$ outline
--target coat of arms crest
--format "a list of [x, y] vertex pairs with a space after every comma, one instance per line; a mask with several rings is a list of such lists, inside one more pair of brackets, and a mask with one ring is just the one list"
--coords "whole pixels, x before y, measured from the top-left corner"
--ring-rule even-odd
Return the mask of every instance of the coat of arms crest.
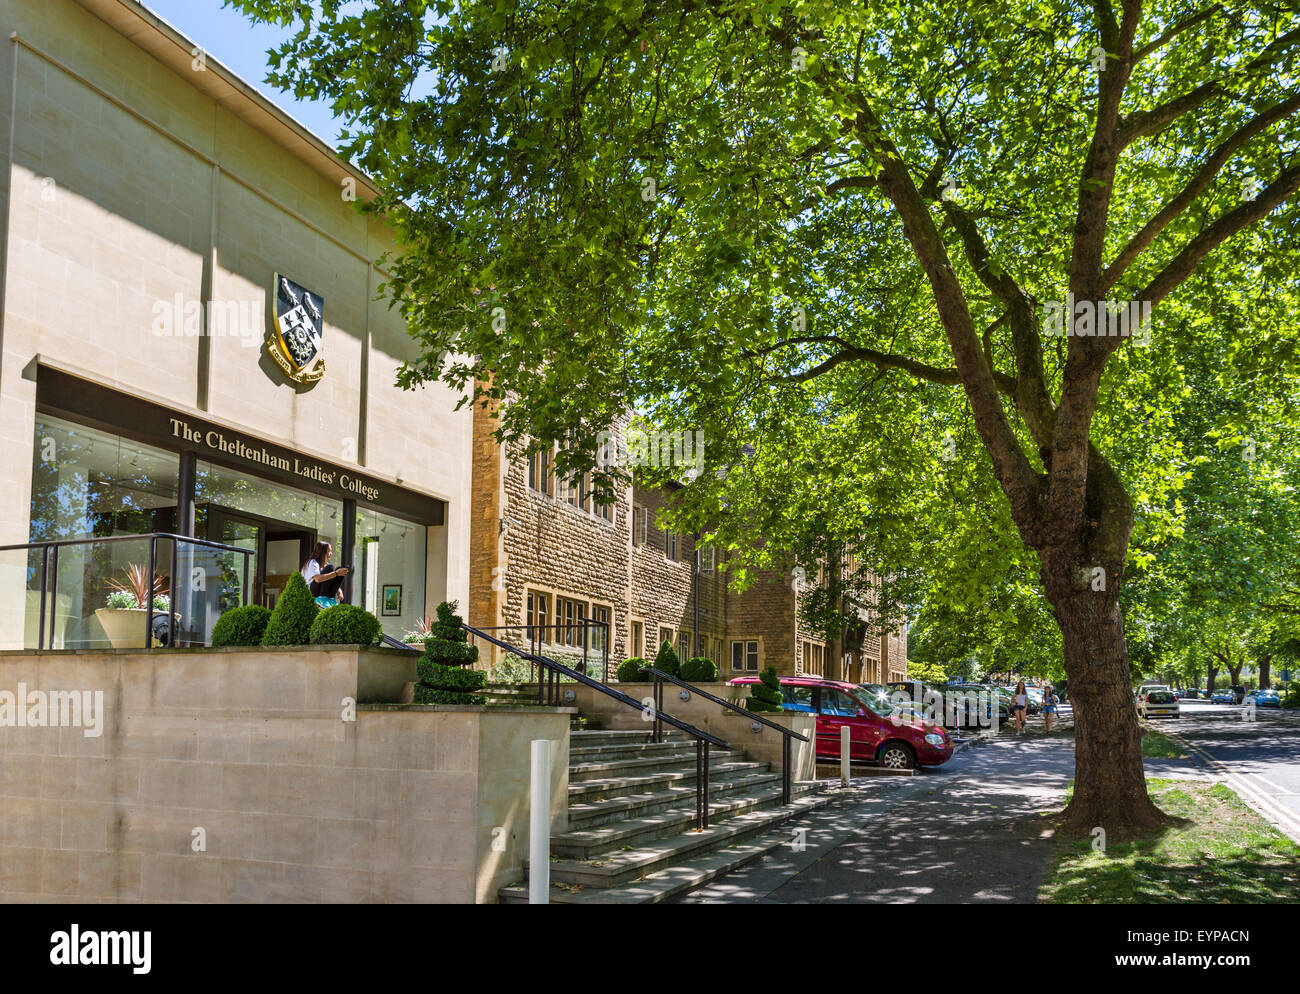
[[302, 383], [312, 383], [324, 376], [325, 368], [322, 352], [324, 327], [323, 320], [323, 298], [277, 273], [275, 277], [274, 325], [267, 338], [267, 351], [289, 379]]

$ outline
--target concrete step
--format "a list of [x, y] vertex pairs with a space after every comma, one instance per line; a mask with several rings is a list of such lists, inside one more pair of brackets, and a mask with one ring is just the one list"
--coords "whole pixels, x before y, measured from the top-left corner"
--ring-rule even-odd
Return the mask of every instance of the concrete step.
[[[592, 729], [571, 735], [570, 749], [607, 745], [616, 745], [634, 743], [650, 743], [652, 733], [649, 729], [632, 731], [600, 729]], [[685, 737], [675, 732], [665, 732], [665, 741], [681, 741]]]
[[571, 738], [570, 753], [570, 766], [616, 760], [689, 755], [692, 759], [696, 753], [692, 744], [678, 741], [672, 741], [661, 743], [639, 742], [599, 745], [574, 745]]
[[[647, 776], [666, 771], [676, 771], [688, 765], [693, 773], [697, 756], [693, 747], [686, 747], [677, 752], [666, 752], [646, 758], [626, 758], [569, 764], [570, 783], [594, 779], [607, 779], [613, 777], [624, 777]], [[742, 754], [712, 749], [710, 756], [710, 767], [738, 759]]]
[[[789, 841], [789, 834], [778, 829], [790, 820], [829, 803], [834, 797], [815, 784], [788, 806], [766, 806], [745, 812], [702, 831], [693, 830], [656, 840], [634, 850], [609, 853], [591, 860], [551, 860], [550, 869], [553, 903], [645, 903], [661, 901], [708, 880]], [[498, 898], [504, 903], [527, 902], [527, 883], [501, 888]]]
[[[745, 865], [790, 842], [789, 829], [779, 828], [768, 832], [751, 841], [727, 846], [716, 851], [693, 857], [673, 866], [629, 883], [609, 888], [589, 888], [552, 883], [549, 904], [651, 904], [664, 902]], [[528, 888], [525, 884], [502, 887], [498, 893], [499, 904], [528, 904]]]
[[[648, 773], [643, 770], [634, 771], [632, 775], [599, 777], [583, 780], [570, 779], [568, 798], [570, 804], [606, 799], [641, 793], [667, 785], [689, 786], [693, 793], [696, 774], [693, 756], [689, 766], [662, 769]], [[751, 773], [768, 772], [770, 764], [744, 760], [710, 763], [710, 783], [714, 784], [733, 776]]]
[[[575, 802], [571, 799], [568, 807], [569, 831], [594, 828], [606, 824], [677, 808], [689, 808], [693, 813], [696, 794], [694, 778], [687, 784], [670, 783], [657, 789], [639, 790], [621, 795]], [[728, 775], [713, 776], [715, 771], [711, 768], [710, 787], [710, 799], [720, 799], [730, 794], [780, 784], [780, 772], [752, 772], [744, 770]]]
[[[696, 816], [693, 801], [690, 807], [674, 807], [640, 817], [630, 817], [612, 824], [576, 829], [552, 837], [551, 854], [564, 858], [582, 861], [596, 859], [615, 850], [627, 850], [640, 848], [658, 839], [682, 834], [693, 828]], [[711, 792], [709, 807], [711, 824], [719, 824], [762, 808], [780, 806], [781, 791], [779, 782], [715, 798]], [[816, 784], [808, 783], [795, 787], [791, 792], [796, 799], [812, 791]]]

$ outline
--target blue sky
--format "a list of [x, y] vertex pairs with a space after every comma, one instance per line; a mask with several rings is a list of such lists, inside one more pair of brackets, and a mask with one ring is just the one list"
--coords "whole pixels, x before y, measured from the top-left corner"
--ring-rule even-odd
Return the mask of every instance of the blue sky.
[[141, 0], [142, 4], [201, 47], [217, 60], [252, 85], [314, 133], [334, 147], [340, 129], [326, 103], [317, 101], [307, 102], [295, 100], [291, 93], [283, 93], [264, 82], [267, 69], [266, 52], [290, 34], [273, 26], [255, 25], [235, 10], [222, 7], [222, 0]]

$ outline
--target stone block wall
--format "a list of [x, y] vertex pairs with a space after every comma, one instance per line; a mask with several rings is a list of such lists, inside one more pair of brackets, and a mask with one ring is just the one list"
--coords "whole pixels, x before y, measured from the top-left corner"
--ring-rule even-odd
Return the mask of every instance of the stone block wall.
[[354, 721], [344, 720], [343, 699], [359, 694], [358, 650], [291, 648], [276, 650], [0, 654], [0, 691], [100, 691], [104, 695], [101, 734], [86, 736], [87, 727], [0, 727], [0, 902], [493, 902], [499, 887], [522, 878], [528, 843], [530, 739], [552, 741], [551, 830], [567, 826], [568, 724], [571, 709], [359, 706]]

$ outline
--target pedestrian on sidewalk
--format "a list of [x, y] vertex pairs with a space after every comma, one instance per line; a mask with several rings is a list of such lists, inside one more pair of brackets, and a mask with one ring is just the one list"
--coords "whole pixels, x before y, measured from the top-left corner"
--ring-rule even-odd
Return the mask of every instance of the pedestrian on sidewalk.
[[1058, 700], [1051, 685], [1045, 685], [1044, 690], [1042, 709], [1045, 717], [1046, 727], [1046, 734], [1051, 733]]
[[1028, 702], [1028, 698], [1023, 680], [1017, 684], [1013, 700], [1013, 709], [1015, 716], [1017, 728], [1017, 736], [1025, 731], [1025, 720]]

